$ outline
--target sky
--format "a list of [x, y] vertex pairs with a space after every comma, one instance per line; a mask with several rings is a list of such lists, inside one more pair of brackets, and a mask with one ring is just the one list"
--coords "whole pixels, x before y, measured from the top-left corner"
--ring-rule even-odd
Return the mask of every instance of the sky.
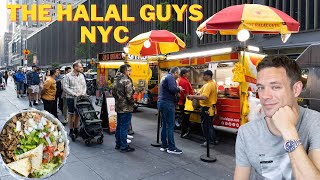
[[0, 5], [0, 35], [3, 35], [6, 30], [7, 24], [6, 26], [7, 17], [6, 4], [5, 0], [1, 0]]

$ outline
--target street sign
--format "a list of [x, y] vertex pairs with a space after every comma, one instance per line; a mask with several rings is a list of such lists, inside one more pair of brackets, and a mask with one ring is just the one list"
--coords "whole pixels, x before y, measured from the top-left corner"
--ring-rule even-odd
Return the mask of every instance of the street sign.
[[93, 66], [95, 63], [95, 61], [93, 60], [90, 61], [91, 66]]
[[29, 55], [30, 54], [30, 50], [26, 49], [23, 50], [24, 55]]

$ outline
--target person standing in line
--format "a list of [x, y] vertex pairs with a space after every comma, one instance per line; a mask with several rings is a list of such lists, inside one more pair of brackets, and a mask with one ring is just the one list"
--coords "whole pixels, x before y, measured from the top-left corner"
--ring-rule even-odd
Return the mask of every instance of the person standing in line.
[[181, 137], [183, 138], [187, 138], [190, 134], [190, 123], [189, 121], [190, 117], [190, 113], [184, 111], [185, 106], [186, 98], [188, 95], [194, 95], [194, 93], [190, 82], [189, 81], [190, 73], [190, 69], [186, 68], [182, 68], [180, 73], [180, 77], [178, 80], [178, 86], [181, 86], [184, 90], [179, 92], [179, 101], [178, 103], [181, 114], [182, 121], [181, 124]]
[[116, 141], [116, 145], [115, 149], [120, 149], [121, 152], [131, 152], [135, 150], [135, 149], [130, 147], [127, 143], [127, 134], [132, 115], [134, 103], [133, 93], [134, 94], [133, 86], [131, 78], [129, 76], [131, 71], [131, 67], [128, 65], [121, 65], [115, 77], [114, 84], [113, 82], [112, 94], [115, 99], [116, 110], [117, 114], [117, 123], [115, 135]]
[[[4, 74], [1, 70], [0, 72], [0, 84], [2, 84], [3, 80]], [[4, 83], [5, 83], [5, 82], [4, 81]]]
[[41, 96], [43, 100], [44, 107], [44, 111], [45, 110], [54, 115], [54, 106], [56, 91], [56, 83], [55, 78], [57, 74], [55, 70], [53, 69], [54, 70], [50, 70], [50, 75], [45, 82], [44, 82], [42, 91], [41, 92]]
[[174, 131], [175, 111], [176, 95], [181, 91], [183, 91], [183, 88], [181, 86], [177, 86], [177, 82], [176, 81], [178, 78], [180, 73], [180, 69], [178, 67], [174, 67], [169, 70], [171, 71], [165, 76], [165, 77], [161, 79], [160, 86], [158, 101], [158, 107], [162, 120], [161, 140], [162, 142], [161, 146], [160, 151], [165, 151], [169, 153], [176, 154], [182, 154], [182, 150], [178, 149], [175, 144], [174, 137]]
[[56, 102], [60, 111], [61, 111], [61, 115], [63, 111], [63, 106], [62, 91], [63, 91], [61, 82], [62, 78], [61, 72], [59, 68], [56, 68], [56, 70], [58, 74], [58, 76], [56, 78], [57, 87]]
[[41, 73], [41, 69], [39, 68], [38, 67], [37, 71], [39, 75], [40, 81], [39, 87], [38, 100], [39, 103], [43, 103], [41, 99], [41, 93], [43, 88], [44, 80], [45, 82], [43, 74]]
[[65, 79], [66, 75], [70, 73], [71, 71], [71, 67], [66, 67], [65, 70], [65, 74], [62, 79], [61, 81], [62, 89], [62, 93], [61, 97], [62, 95], [63, 110], [63, 114], [64, 120], [62, 122], [63, 124], [67, 124], [68, 122], [68, 112], [67, 99], [66, 94], [64, 89]]
[[69, 119], [68, 117], [70, 131], [69, 135], [73, 138], [78, 134], [79, 130], [79, 123], [80, 119], [79, 115], [76, 113], [75, 104], [75, 98], [86, 94], [86, 88], [87, 90], [86, 83], [84, 77], [80, 72], [82, 67], [82, 64], [78, 61], [76, 61], [73, 65], [73, 71], [65, 75], [64, 85], [63, 85], [67, 100]]
[[39, 89], [40, 79], [39, 75], [37, 71], [37, 66], [33, 65], [32, 67], [32, 71], [27, 74], [27, 79], [28, 91], [27, 89], [29, 96], [29, 106], [32, 107], [32, 99], [33, 101], [33, 105], [38, 105], [38, 99]]
[[62, 89], [61, 80], [62, 76], [60, 74], [60, 70], [61, 69], [57, 68], [54, 70], [56, 71], [56, 75], [55, 79], [56, 83], [56, 94], [54, 110], [54, 114], [58, 119], [58, 102], [59, 100], [59, 104], [63, 102], [60, 101], [62, 101], [61, 97], [62, 93]]
[[21, 70], [20, 68], [17, 72], [18, 73], [16, 73], [13, 75], [15, 83], [16, 83], [17, 91], [17, 98], [18, 98], [22, 97], [24, 89], [24, 84], [25, 76]]
[[4, 74], [4, 77], [6, 86], [7, 86], [7, 82], [9, 77], [9, 74], [7, 70], [6, 70]]
[[[215, 145], [219, 143], [216, 137], [215, 130], [213, 126], [213, 118], [215, 114], [215, 105], [217, 101], [217, 87], [215, 82], [212, 78], [213, 74], [211, 70], [206, 70], [203, 74], [203, 79], [205, 83], [202, 87], [199, 92], [200, 95], [190, 95], [186, 97], [191, 100], [195, 99], [198, 100], [201, 107], [201, 123], [203, 134], [206, 139], [207, 136], [207, 129], [209, 129], [210, 144], [211, 143]], [[207, 141], [200, 145], [206, 147], [207, 145]], [[207, 124], [209, 124], [209, 127], [207, 127]]]

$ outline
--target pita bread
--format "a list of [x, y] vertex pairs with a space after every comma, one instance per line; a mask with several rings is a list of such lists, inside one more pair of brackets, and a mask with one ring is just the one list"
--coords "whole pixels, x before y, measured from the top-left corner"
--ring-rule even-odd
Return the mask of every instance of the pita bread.
[[25, 158], [11, 163], [6, 165], [8, 166], [8, 167], [13, 170], [22, 175], [26, 177], [30, 174], [32, 168], [30, 158]]
[[32, 172], [37, 169], [39, 169], [42, 163], [43, 151], [43, 144], [41, 144], [36, 148], [31, 150], [15, 157], [17, 158], [15, 159], [19, 160], [24, 158], [29, 157], [31, 158], [32, 170]]

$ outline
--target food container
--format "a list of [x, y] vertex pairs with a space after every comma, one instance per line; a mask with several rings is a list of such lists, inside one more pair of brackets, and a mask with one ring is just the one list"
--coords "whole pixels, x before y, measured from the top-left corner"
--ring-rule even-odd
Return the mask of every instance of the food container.
[[44, 117], [56, 125], [57, 125], [57, 127], [61, 133], [62, 142], [63, 141], [65, 146], [63, 159], [61, 164], [52, 172], [43, 177], [39, 178], [30, 178], [22, 176], [16, 173], [7, 166], [3, 159], [2, 155], [0, 155], [0, 163], [4, 168], [6, 170], [10, 173], [10, 175], [17, 179], [44, 179], [49, 177], [53, 175], [59, 171], [65, 164], [70, 152], [69, 141], [67, 137], [67, 133], [64, 127], [60, 121], [51, 114], [46, 111], [41, 111], [34, 109], [30, 109], [32, 110], [24, 110], [17, 113], [11, 114], [8, 118], [6, 122], [2, 128], [0, 125], [0, 132], [1, 134], [3, 130], [14, 117], [24, 116], [26, 112], [27, 113], [37, 113]]

